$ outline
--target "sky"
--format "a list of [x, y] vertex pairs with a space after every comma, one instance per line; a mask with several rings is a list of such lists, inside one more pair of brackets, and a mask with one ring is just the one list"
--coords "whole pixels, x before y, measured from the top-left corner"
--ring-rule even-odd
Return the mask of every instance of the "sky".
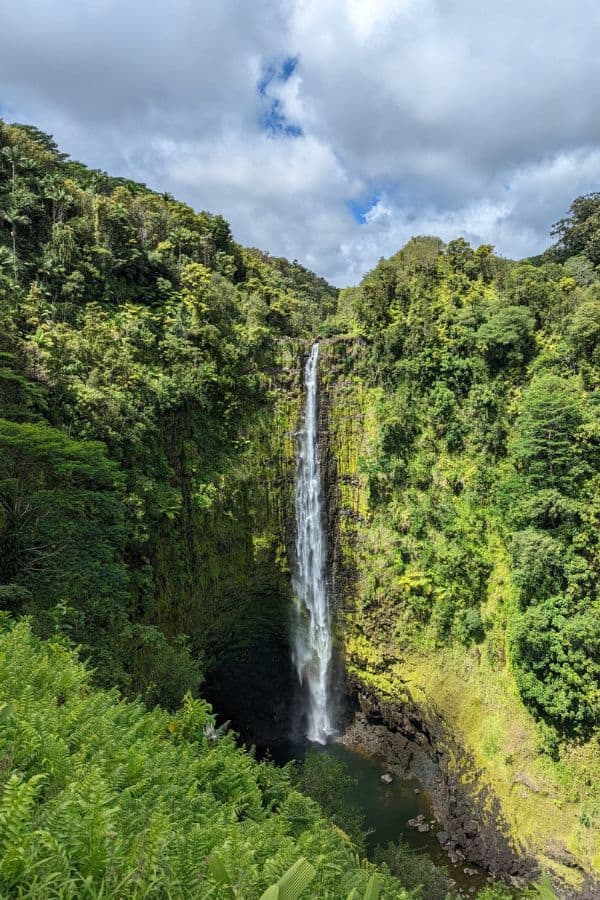
[[229, 219], [236, 240], [301, 262], [339, 286], [354, 284], [383, 256], [390, 256], [415, 234], [435, 234], [446, 240], [463, 235], [474, 245], [491, 242], [502, 255], [514, 258], [535, 254], [550, 244], [549, 229], [577, 196], [600, 188], [600, 4], [595, 0], [271, 0], [23, 0], [13, 3], [0, 2], [0, 114], [5, 120], [31, 123], [54, 135], [62, 150], [89, 165], [136, 180]]

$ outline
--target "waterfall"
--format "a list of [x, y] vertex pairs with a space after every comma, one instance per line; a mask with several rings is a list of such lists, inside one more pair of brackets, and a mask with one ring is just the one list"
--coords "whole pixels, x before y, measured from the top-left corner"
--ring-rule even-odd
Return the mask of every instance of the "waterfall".
[[302, 424], [298, 435], [295, 492], [296, 539], [293, 585], [296, 599], [296, 610], [293, 639], [294, 662], [300, 682], [306, 685], [308, 697], [308, 713], [307, 736], [309, 740], [325, 744], [333, 733], [330, 688], [330, 667], [332, 655], [331, 620], [326, 576], [327, 564], [327, 537], [318, 442], [318, 369], [319, 343], [314, 343], [304, 369], [306, 397]]

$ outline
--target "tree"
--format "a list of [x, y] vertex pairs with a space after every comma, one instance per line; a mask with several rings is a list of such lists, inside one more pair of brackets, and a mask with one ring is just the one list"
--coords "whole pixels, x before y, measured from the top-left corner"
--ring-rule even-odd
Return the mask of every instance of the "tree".
[[578, 356], [591, 358], [597, 351], [600, 344], [600, 299], [594, 298], [585, 301], [576, 309], [567, 328], [566, 334], [568, 342]]
[[20, 610], [34, 613], [42, 630], [48, 632], [53, 626], [51, 610], [58, 603], [69, 609], [68, 620], [73, 638], [97, 651], [94, 655], [106, 678], [118, 665], [118, 645], [115, 638], [123, 624], [128, 600], [124, 550], [125, 533], [122, 500], [123, 479], [115, 463], [107, 458], [105, 447], [99, 443], [74, 441], [56, 429], [41, 423], [15, 423], [0, 419], [0, 581], [6, 584], [19, 584], [28, 590], [33, 598], [32, 605]]
[[587, 737], [597, 724], [600, 711], [600, 632], [597, 625], [600, 614], [600, 604], [591, 598], [575, 605], [565, 595], [556, 595], [529, 607], [511, 625], [511, 644], [517, 680], [524, 701], [551, 725], [563, 733]]
[[493, 370], [520, 365], [527, 360], [533, 349], [533, 335], [535, 322], [530, 312], [524, 306], [501, 306], [492, 313], [489, 318], [479, 327], [476, 337], [477, 344], [485, 355], [488, 363]]
[[542, 266], [535, 266], [529, 263], [522, 263], [513, 268], [506, 281], [505, 292], [511, 304], [528, 307], [535, 316], [538, 323], [542, 323], [548, 321], [556, 305], [558, 294], [556, 280], [558, 274], [556, 265], [547, 264]]
[[568, 489], [582, 476], [584, 468], [577, 442], [577, 433], [584, 420], [581, 398], [572, 382], [553, 374], [544, 374], [534, 378], [524, 393], [522, 409], [517, 421], [513, 445], [513, 453], [517, 463], [537, 487], [556, 487]]
[[597, 279], [593, 263], [585, 255], [576, 255], [568, 258], [564, 263], [564, 267], [568, 275], [574, 279], [577, 285], [585, 287], [594, 283]]
[[555, 258], [562, 261], [576, 255], [584, 255], [595, 266], [600, 265], [600, 191], [577, 197], [570, 206], [569, 215], [553, 225], [550, 234], [559, 238], [552, 251]]
[[449, 242], [446, 248], [446, 255], [454, 271], [462, 273], [471, 279], [477, 278], [481, 273], [480, 258], [464, 238], [459, 238]]

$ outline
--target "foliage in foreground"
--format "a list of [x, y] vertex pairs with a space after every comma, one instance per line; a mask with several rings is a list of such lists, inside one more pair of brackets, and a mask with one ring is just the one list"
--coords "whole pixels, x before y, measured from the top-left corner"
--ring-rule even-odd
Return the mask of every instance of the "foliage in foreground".
[[443, 870], [435, 866], [425, 853], [413, 850], [406, 844], [400, 841], [396, 843], [389, 842], [385, 847], [376, 848], [375, 859], [378, 864], [385, 864], [389, 869], [406, 887], [412, 891], [415, 900], [444, 900], [454, 892], [454, 883]]
[[[314, 870], [309, 895], [322, 898], [346, 898], [355, 887], [361, 899], [375, 870], [367, 864], [360, 864], [350, 840], [323, 819], [316, 804], [293, 789], [286, 774], [238, 749], [231, 734], [217, 734], [209, 707], [188, 697], [179, 711], [172, 716], [158, 708], [149, 713], [140, 703], [123, 702], [116, 693], [89, 688], [90, 673], [61, 641], [39, 642], [26, 619], [12, 625], [4, 621], [0, 639], [0, 893], [1, 897], [56, 898], [222, 898], [229, 897], [258, 898], [303, 857]], [[408, 896], [392, 877], [382, 872], [379, 879], [384, 899]], [[295, 870], [306, 874], [306, 865]]]
[[353, 786], [357, 784], [357, 779], [350, 775], [345, 763], [326, 753], [309, 750], [302, 762], [291, 766], [292, 781], [302, 793], [316, 801], [329, 819], [351, 837], [354, 844], [361, 852], [365, 851], [368, 834], [365, 823], [365, 817], [359, 806], [349, 798]]
[[433, 896], [448, 881], [428, 863], [408, 858], [398, 846], [380, 855], [380, 868], [360, 859], [348, 834], [325, 819], [317, 803], [297, 791], [286, 770], [257, 760], [237, 746], [232, 733], [217, 730], [209, 705], [188, 696], [175, 714], [120, 699], [117, 691], [103, 691], [90, 686], [90, 673], [63, 639], [40, 641], [25, 618], [13, 623], [4, 612], [0, 617], [0, 896], [48, 900], [155, 898], [237, 898], [241, 900], [290, 900], [312, 897], [324, 900], [398, 900]]

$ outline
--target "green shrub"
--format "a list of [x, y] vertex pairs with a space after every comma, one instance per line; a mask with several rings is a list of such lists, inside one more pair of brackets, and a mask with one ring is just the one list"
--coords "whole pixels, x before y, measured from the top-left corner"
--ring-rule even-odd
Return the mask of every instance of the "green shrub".
[[[311, 895], [345, 900], [354, 887], [362, 898], [374, 868], [360, 861], [346, 839], [324, 820], [317, 805], [293, 788], [285, 771], [257, 761], [236, 746], [233, 735], [216, 732], [210, 706], [188, 695], [180, 709], [172, 715], [158, 708], [149, 713], [140, 703], [124, 703], [115, 692], [101, 692], [90, 687], [90, 674], [61, 640], [40, 643], [25, 620], [12, 625], [4, 620], [0, 634], [0, 895], [38, 900], [78, 900], [82, 897], [111, 898], [237, 898], [256, 900], [275, 883], [288, 884], [287, 872], [304, 857], [312, 874]], [[404, 898], [407, 893], [393, 877], [381, 874], [382, 898]]]
[[377, 847], [375, 853], [375, 861], [380, 865], [385, 864], [393, 875], [397, 877], [407, 888], [414, 892], [413, 896], [419, 900], [447, 900], [447, 897], [455, 895], [455, 884], [444, 870], [435, 866], [428, 856], [412, 849], [402, 842], [390, 842], [384, 847]]

